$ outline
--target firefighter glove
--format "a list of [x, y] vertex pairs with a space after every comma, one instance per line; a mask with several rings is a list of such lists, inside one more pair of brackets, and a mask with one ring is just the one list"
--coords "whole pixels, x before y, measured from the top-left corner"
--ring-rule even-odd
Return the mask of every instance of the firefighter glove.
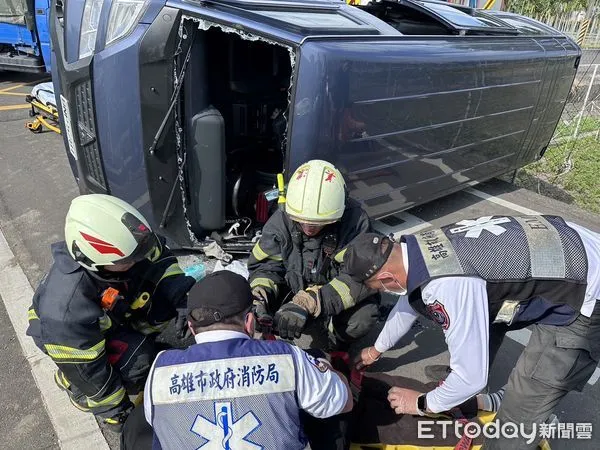
[[176, 333], [177, 339], [186, 339], [191, 336], [191, 332], [188, 325], [187, 312], [187, 308], [181, 308], [177, 310], [177, 316], [175, 324]]
[[273, 318], [268, 309], [266, 302], [260, 300], [254, 299], [253, 304], [253, 312], [257, 321], [259, 330], [263, 333], [271, 333], [273, 325]]
[[276, 327], [281, 338], [286, 339], [300, 338], [309, 316], [309, 312], [301, 306], [293, 302], [290, 302], [283, 305], [277, 312], [274, 319]]
[[292, 302], [298, 305], [306, 310], [311, 316], [316, 318], [320, 315], [321, 311], [321, 303], [318, 286], [314, 286], [300, 291], [293, 297]]
[[252, 289], [252, 293], [254, 300], [262, 301], [263, 302], [268, 303], [268, 294], [265, 288], [261, 286], [257, 286]]

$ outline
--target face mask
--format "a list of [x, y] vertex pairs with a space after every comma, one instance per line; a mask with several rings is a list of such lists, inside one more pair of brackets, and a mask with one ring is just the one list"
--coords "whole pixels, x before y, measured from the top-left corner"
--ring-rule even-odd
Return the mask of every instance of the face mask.
[[387, 272], [383, 273], [387, 275], [388, 275], [393, 279], [394, 283], [398, 286], [399, 290], [392, 290], [386, 287], [381, 280], [379, 280], [384, 292], [390, 294], [398, 296], [403, 296], [407, 294], [407, 289], [403, 287], [400, 283], [391, 273]]

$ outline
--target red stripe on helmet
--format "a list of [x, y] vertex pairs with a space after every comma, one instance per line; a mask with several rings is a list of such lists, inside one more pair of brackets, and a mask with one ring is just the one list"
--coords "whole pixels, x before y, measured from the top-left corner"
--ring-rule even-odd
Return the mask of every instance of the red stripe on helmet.
[[124, 258], [125, 254], [112, 244], [91, 236], [85, 233], [80, 232], [84, 239], [95, 249], [102, 254], [115, 254]]

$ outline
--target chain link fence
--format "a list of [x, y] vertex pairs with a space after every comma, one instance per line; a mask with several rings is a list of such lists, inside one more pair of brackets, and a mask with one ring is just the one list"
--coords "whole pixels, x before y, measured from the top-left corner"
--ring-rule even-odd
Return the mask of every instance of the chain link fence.
[[558, 145], [570, 140], [584, 139], [592, 136], [598, 139], [600, 131], [600, 51], [593, 51], [594, 55], [584, 51], [585, 55], [584, 60], [596, 61], [581, 64], [578, 71], [560, 122], [558, 126], [552, 141], [552, 145]]
[[[600, 16], [596, 15], [590, 19], [586, 36], [582, 43], [583, 55], [561, 119], [557, 127], [548, 150], [542, 160], [520, 170], [517, 177], [513, 179], [520, 185], [566, 202], [576, 204], [589, 211], [600, 213], [600, 184], [597, 173], [600, 169]], [[535, 16], [524, 11], [513, 11], [547, 24], [569, 35], [576, 41], [582, 39], [581, 24], [585, 17], [583, 12], [558, 15]]]
[[597, 181], [600, 170], [600, 50], [587, 49], [583, 51], [583, 57], [561, 118], [545, 155], [540, 161], [521, 169], [513, 180], [519, 185], [565, 202], [575, 204], [591, 212], [600, 213], [600, 182]]
[[551, 143], [554, 147], [573, 140], [572, 147], [577, 148], [576, 141], [592, 137], [598, 140], [600, 132], [600, 15], [595, 15], [590, 18], [586, 33], [582, 29], [586, 14], [582, 11], [559, 14], [536, 15], [526, 10], [515, 10], [514, 12], [527, 16], [549, 25], [570, 36], [575, 40], [579, 40], [583, 49], [583, 57], [572, 88], [562, 117]]
[[588, 19], [588, 24], [585, 23], [585, 14], [583, 11], [558, 14], [552, 14], [536, 15], [530, 11], [517, 9], [511, 12], [513, 12], [529, 17], [546, 24], [570, 36], [577, 41], [582, 28], [587, 27], [582, 44], [582, 48], [600, 48], [600, 15], [594, 15]]

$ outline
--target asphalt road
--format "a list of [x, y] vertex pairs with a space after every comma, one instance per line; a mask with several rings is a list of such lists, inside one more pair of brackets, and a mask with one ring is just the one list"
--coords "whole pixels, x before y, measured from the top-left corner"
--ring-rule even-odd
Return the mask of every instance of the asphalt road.
[[[51, 132], [33, 134], [23, 126], [28, 119], [27, 109], [22, 108], [24, 95], [32, 88], [18, 84], [35, 82], [38, 78], [0, 72], [0, 229], [33, 288], [37, 285], [51, 262], [49, 244], [62, 238], [64, 217], [71, 199], [78, 193], [69, 169], [61, 137]], [[17, 342], [17, 337], [8, 320], [4, 306], [0, 302], [0, 319], [4, 325], [0, 333], [0, 437], [5, 449], [59, 448], [56, 435], [31, 374], [31, 370]], [[522, 207], [551, 214], [558, 214], [600, 232], [600, 217], [585, 212], [571, 205], [546, 198], [497, 180], [476, 187], [475, 191], [461, 192], [411, 210], [378, 224], [382, 231], [394, 231], [400, 227], [417, 229], [430, 225], [437, 226], [471, 217], [495, 214], [517, 214]], [[388, 352], [373, 368], [425, 381], [423, 370], [425, 365], [448, 363], [448, 355], [441, 331], [424, 320], [419, 322], [394, 350]], [[567, 422], [591, 422], [595, 430], [600, 430], [600, 390], [599, 385], [588, 385], [582, 393], [571, 393], [562, 402], [557, 412], [561, 420]], [[524, 346], [512, 339], [506, 339], [490, 375], [490, 386], [493, 390], [503, 385]], [[553, 449], [597, 449], [599, 445], [595, 441], [558, 441], [553, 443]], [[117, 448], [117, 435], [106, 431], [105, 435], [111, 448]], [[381, 324], [372, 331], [363, 344], [371, 343], [381, 328]], [[311, 340], [305, 337], [300, 344], [308, 344]], [[4, 95], [8, 92], [18, 95]]]

